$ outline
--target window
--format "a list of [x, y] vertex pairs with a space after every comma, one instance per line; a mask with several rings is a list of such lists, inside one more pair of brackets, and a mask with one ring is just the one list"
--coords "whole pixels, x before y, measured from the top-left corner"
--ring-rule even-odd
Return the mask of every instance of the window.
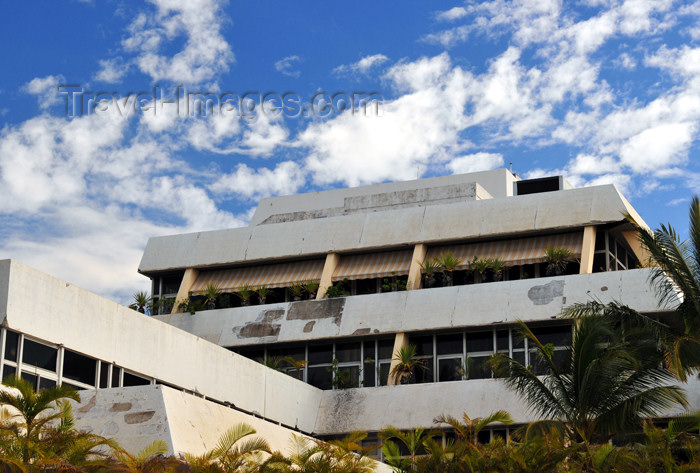
[[24, 340], [22, 359], [23, 364], [25, 364], [55, 372], [56, 368], [58, 350], [56, 348], [45, 345], [41, 343], [30, 340], [25, 337]]
[[80, 382], [91, 386], [95, 386], [95, 382], [97, 365], [97, 361], [93, 358], [85, 356], [67, 349], [64, 349], [64, 356], [62, 376], [71, 380]]

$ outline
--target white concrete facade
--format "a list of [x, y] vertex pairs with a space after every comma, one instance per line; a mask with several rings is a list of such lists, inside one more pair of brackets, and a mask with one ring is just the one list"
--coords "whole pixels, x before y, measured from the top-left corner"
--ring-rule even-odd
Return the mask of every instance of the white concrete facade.
[[[90, 427], [96, 432], [131, 439], [135, 447], [157, 437], [166, 441], [173, 452], [200, 452], [210, 448], [231, 423], [249, 422], [277, 448], [283, 449], [289, 433], [294, 430], [310, 435], [339, 436], [354, 430], [376, 431], [389, 424], [404, 429], [430, 425], [439, 414], [485, 416], [498, 409], [507, 409], [519, 424], [533, 420], [522, 400], [496, 379], [441, 380], [436, 372], [433, 381], [410, 385], [366, 387], [325, 391], [237, 354], [231, 350], [294, 348], [331, 344], [334, 353], [341, 344], [363, 345], [358, 369], [366, 369], [366, 345], [386, 340], [391, 348], [414, 337], [433, 337], [435, 347], [443, 334], [462, 336], [466, 364], [470, 332], [493, 332], [492, 353], [496, 351], [498, 330], [510, 333], [509, 350], [515, 351], [511, 330], [518, 320], [543, 328], [556, 323], [561, 310], [574, 302], [619, 301], [647, 314], [661, 311], [648, 284], [650, 269], [631, 269], [597, 272], [595, 257], [609, 245], [608, 232], [628, 233], [624, 213], [641, 225], [645, 223], [613, 185], [570, 190], [564, 180], [563, 190], [517, 196], [512, 191], [518, 178], [506, 170], [495, 171], [263, 199], [249, 227], [153, 238], [149, 240], [138, 270], [152, 278], [175, 274], [180, 286], [168, 292], [184, 299], [198, 275], [212, 269], [239, 269], [267, 263], [313, 260], [325, 261], [321, 284], [330, 285], [332, 273], [344, 256], [391, 250], [410, 250], [409, 290], [324, 299], [285, 302], [148, 317], [9, 259], [0, 261], [0, 340], [6, 353], [10, 335], [19, 337], [19, 353], [11, 360], [5, 352], [0, 369], [23, 370], [23, 339], [44, 344], [57, 352], [56, 370], [47, 374], [49, 381], [63, 382], [62, 363], [67, 349], [97, 360], [94, 388], [102, 388], [102, 373], [131, 372], [152, 384], [128, 387], [125, 382], [108, 381], [109, 388], [83, 392], [83, 401], [77, 409], [81, 426]], [[421, 289], [420, 263], [430, 250], [443, 245], [499, 242], [567, 233], [581, 235], [581, 274], [547, 277], [540, 272], [518, 279]], [[690, 404], [700, 409], [700, 387], [691, 382]], [[641, 261], [640, 250], [622, 239], [620, 244]], [[380, 380], [380, 358], [376, 358], [376, 378]], [[437, 350], [433, 366], [440, 367]]]

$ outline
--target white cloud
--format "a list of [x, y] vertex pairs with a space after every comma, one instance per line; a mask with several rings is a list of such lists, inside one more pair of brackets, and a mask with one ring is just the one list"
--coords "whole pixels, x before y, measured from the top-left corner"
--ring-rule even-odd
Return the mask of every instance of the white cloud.
[[498, 153], [493, 153], [479, 152], [477, 153], [461, 156], [453, 159], [446, 164], [446, 167], [454, 174], [468, 173], [495, 169], [503, 166], [504, 164], [503, 156]]
[[439, 21], [453, 21], [464, 17], [468, 14], [467, 10], [463, 7], [454, 7], [448, 10], [439, 12], [436, 15], [436, 19]]
[[288, 76], [297, 78], [301, 76], [301, 71], [294, 69], [295, 65], [302, 62], [302, 58], [297, 55], [292, 55], [284, 58], [278, 61], [274, 64], [276, 70], [281, 73]]
[[649, 128], [634, 136], [622, 144], [620, 151], [621, 161], [635, 172], [642, 173], [663, 169], [682, 162], [686, 156], [696, 130], [696, 125], [689, 123], [668, 123]]
[[333, 73], [340, 75], [357, 73], [362, 74], [366, 74], [374, 67], [382, 64], [389, 60], [388, 57], [382, 54], [377, 54], [373, 55], [367, 56], [354, 63], [346, 65], [341, 65], [333, 69]]
[[620, 171], [621, 165], [610, 156], [596, 156], [588, 154], [579, 154], [566, 165], [570, 174], [585, 175], [597, 175], [609, 173], [614, 173]]
[[431, 44], [439, 44], [446, 48], [454, 47], [457, 44], [465, 42], [474, 28], [470, 25], [461, 25], [463, 26], [456, 27], [436, 33], [427, 34], [421, 38], [422, 41]]
[[46, 110], [51, 106], [62, 102], [62, 97], [58, 92], [58, 86], [65, 84], [65, 78], [61, 75], [49, 75], [41, 78], [38, 77], [33, 79], [22, 87], [22, 90], [27, 93], [38, 96], [37, 97], [38, 104], [41, 110]]
[[262, 168], [252, 169], [244, 164], [239, 164], [235, 172], [223, 175], [208, 187], [211, 190], [219, 195], [228, 196], [238, 195], [247, 198], [260, 198], [275, 195], [282, 195], [293, 194], [305, 184], [305, 175], [299, 164], [292, 161], [285, 161], [280, 163], [273, 169]]
[[398, 90], [409, 90], [394, 101], [384, 103], [382, 107], [383, 113], [381, 117], [345, 114], [323, 122], [314, 122], [300, 133], [296, 145], [307, 150], [306, 167], [316, 183], [323, 184], [339, 182], [352, 186], [388, 180], [412, 179], [431, 162], [447, 159], [460, 144], [459, 133], [465, 126], [464, 111], [471, 76], [458, 68], [451, 68], [448, 56], [445, 54], [431, 58], [424, 58], [410, 63], [404, 62], [392, 67], [386, 76]]
[[[121, 43], [126, 52], [135, 53], [134, 62], [141, 72], [150, 76], [154, 81], [167, 80], [177, 83], [196, 84], [212, 80], [219, 74], [227, 71], [234, 58], [231, 48], [222, 35], [224, 17], [221, 12], [221, 3], [216, 0], [152, 0], [156, 8], [156, 12], [140, 13], [129, 26], [127, 36]], [[172, 56], [161, 53], [165, 45], [184, 39], [184, 47]]]
[[117, 83], [122, 80], [129, 70], [130, 67], [128, 63], [125, 63], [121, 57], [113, 58], [99, 61], [100, 70], [94, 75], [94, 79], [101, 82], [110, 83]]

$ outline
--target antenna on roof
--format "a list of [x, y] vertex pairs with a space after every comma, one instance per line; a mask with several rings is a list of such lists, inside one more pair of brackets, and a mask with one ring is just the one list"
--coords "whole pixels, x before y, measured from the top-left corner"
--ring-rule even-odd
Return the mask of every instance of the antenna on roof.
[[512, 175], [513, 172], [513, 163], [511, 162], [509, 163], [510, 167], [510, 171]]

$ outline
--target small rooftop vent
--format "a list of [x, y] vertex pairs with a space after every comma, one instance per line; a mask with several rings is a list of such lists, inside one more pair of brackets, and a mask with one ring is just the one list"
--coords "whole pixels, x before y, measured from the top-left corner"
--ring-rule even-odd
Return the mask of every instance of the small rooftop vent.
[[558, 191], [570, 187], [565, 184], [565, 181], [562, 176], [551, 176], [542, 178], [522, 180], [515, 182], [515, 195], [523, 195], [547, 192]]

